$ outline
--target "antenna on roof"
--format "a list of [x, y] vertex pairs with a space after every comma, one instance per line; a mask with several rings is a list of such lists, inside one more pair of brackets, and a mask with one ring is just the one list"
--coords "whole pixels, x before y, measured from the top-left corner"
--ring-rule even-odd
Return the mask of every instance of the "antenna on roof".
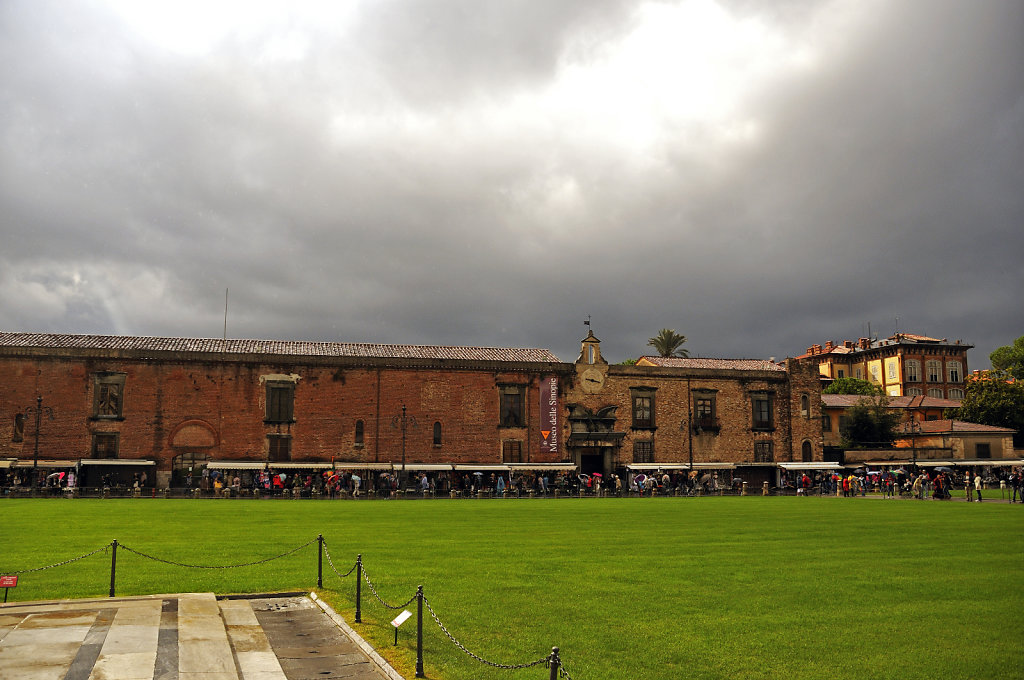
[[225, 293], [225, 301], [224, 324], [223, 339], [226, 344], [227, 326], [228, 304], [228, 294], [229, 290], [226, 286]]

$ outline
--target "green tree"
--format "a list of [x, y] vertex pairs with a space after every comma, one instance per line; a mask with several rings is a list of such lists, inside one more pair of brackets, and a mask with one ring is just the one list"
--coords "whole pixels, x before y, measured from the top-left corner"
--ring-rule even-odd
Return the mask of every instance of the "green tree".
[[662, 328], [655, 337], [650, 338], [647, 344], [655, 348], [659, 355], [663, 357], [689, 357], [689, 351], [681, 347], [687, 340], [686, 336], [679, 334], [673, 329]]
[[826, 394], [846, 394], [870, 396], [877, 396], [883, 393], [881, 388], [868, 381], [856, 378], [848, 377], [843, 377], [836, 380], [821, 391]]
[[843, 447], [848, 448], [864, 449], [891, 447], [896, 437], [896, 429], [899, 422], [899, 415], [889, 409], [888, 399], [882, 394], [871, 397], [864, 397], [847, 411], [845, 421], [840, 431]]
[[622, 365], [631, 366], [636, 364], [637, 363], [637, 359], [629, 358], [631, 359], [626, 359], [621, 362], [618, 363], [618, 365]]
[[945, 413], [946, 417], [979, 424], [1016, 429], [1014, 447], [1024, 447], [1024, 384], [1020, 381], [1010, 381], [1001, 377], [974, 378], [967, 382], [964, 396], [958, 409], [948, 409]]
[[1024, 335], [1016, 339], [1012, 345], [1002, 346], [993, 351], [990, 355], [990, 359], [992, 367], [996, 371], [1004, 373], [1018, 380], [1024, 380]]

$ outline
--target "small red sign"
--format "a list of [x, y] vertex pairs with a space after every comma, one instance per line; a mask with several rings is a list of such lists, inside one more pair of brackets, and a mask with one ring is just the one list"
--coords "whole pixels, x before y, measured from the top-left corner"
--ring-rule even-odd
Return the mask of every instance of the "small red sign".
[[0, 576], [0, 587], [8, 588], [17, 586], [18, 579], [18, 575], [10, 575], [8, 576]]

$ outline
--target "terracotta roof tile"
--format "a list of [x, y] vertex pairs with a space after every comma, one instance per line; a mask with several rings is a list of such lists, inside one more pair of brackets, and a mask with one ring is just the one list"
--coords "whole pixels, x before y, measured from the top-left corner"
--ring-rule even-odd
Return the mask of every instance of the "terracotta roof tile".
[[785, 371], [784, 367], [774, 362], [765, 360], [747, 359], [727, 359], [645, 356], [641, 358], [656, 366], [668, 368], [703, 368], [721, 370], [774, 371]]
[[[957, 420], [939, 420], [919, 422], [920, 428], [919, 432], [929, 434], [962, 432], [967, 433], [974, 433], [1009, 434], [1015, 432], [1013, 429], [986, 425]], [[910, 433], [910, 423], [904, 423], [899, 428], [900, 432], [906, 434]]]
[[470, 360], [521, 362], [559, 362], [558, 358], [547, 349], [444, 346], [397, 345], [380, 344], [238, 339], [166, 338], [153, 337], [0, 332], [0, 347], [79, 349], [168, 352], [197, 352], [302, 356]]

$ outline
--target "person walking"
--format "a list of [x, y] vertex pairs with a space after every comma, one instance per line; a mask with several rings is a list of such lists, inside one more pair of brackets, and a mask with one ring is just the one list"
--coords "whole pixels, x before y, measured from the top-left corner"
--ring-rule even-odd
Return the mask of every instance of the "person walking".
[[969, 471], [965, 473], [965, 497], [967, 502], [972, 502], [972, 491], [971, 472]]
[[[982, 487], [982, 479], [980, 474], [975, 474], [974, 481], [974, 487], [977, 494], [977, 501], [980, 502], [982, 501], [982, 493], [981, 495]], [[970, 495], [970, 490], [968, 490], [968, 495]]]

